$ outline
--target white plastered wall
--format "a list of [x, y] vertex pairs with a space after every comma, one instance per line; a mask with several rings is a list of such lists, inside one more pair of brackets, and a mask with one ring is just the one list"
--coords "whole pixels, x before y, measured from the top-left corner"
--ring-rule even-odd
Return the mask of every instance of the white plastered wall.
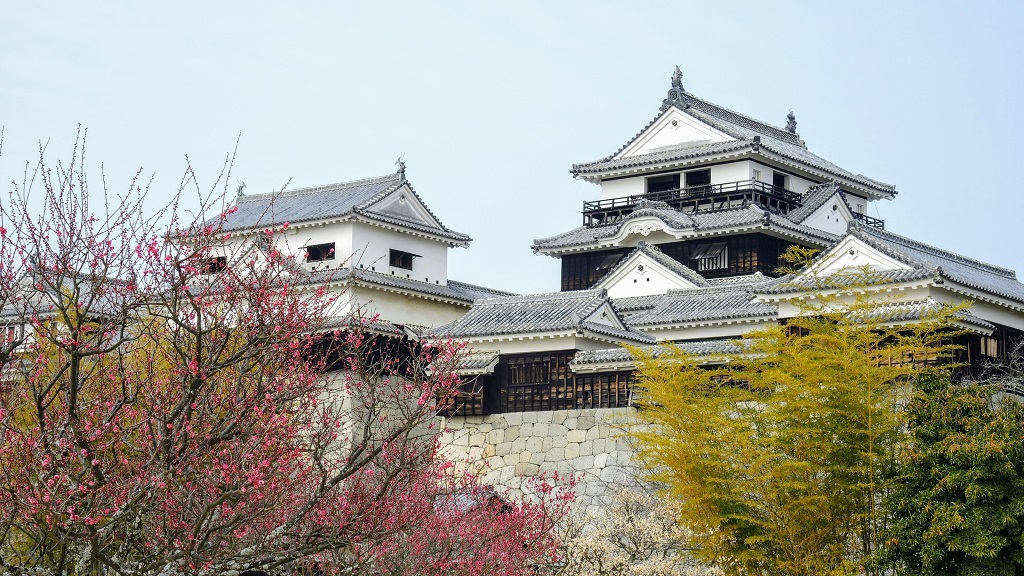
[[670, 109], [628, 147], [615, 157], [622, 158], [643, 154], [664, 147], [677, 145], [686, 142], [706, 141], [717, 142], [724, 142], [734, 139], [727, 135], [689, 116], [674, 108]]
[[434, 327], [451, 322], [461, 317], [469, 308], [436, 300], [414, 297], [405, 294], [364, 287], [352, 288], [353, 311], [358, 312], [361, 317], [370, 318], [379, 315], [379, 319], [395, 323], [430, 327]]
[[836, 194], [802, 222], [805, 225], [840, 236], [846, 233], [849, 223], [854, 217], [843, 200]]
[[[447, 258], [448, 244], [446, 243], [363, 223], [353, 223], [352, 243], [357, 253], [357, 257], [353, 259], [353, 267], [361, 267], [381, 273], [417, 280], [437, 285], [447, 285]], [[399, 250], [418, 255], [413, 261], [412, 270], [390, 266], [390, 249]]]
[[607, 289], [609, 297], [613, 299], [666, 293], [672, 289], [683, 289], [697, 287], [693, 284], [643, 253], [636, 253], [620, 265], [613, 274], [602, 280], [596, 287]]

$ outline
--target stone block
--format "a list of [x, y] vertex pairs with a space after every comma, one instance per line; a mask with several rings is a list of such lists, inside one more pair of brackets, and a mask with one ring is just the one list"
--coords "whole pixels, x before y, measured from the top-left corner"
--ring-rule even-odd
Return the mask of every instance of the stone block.
[[534, 476], [538, 473], [540, 469], [539, 465], [526, 462], [521, 462], [515, 465], [514, 470], [514, 475], [518, 477], [529, 476]]
[[520, 436], [527, 437], [532, 436], [533, 434], [534, 423], [525, 423], [519, 426], [520, 432]]
[[546, 461], [541, 464], [539, 470], [541, 474], [550, 475], [554, 472], [558, 471], [558, 463], [553, 461]]
[[594, 454], [593, 446], [593, 442], [584, 442], [579, 444], [580, 448], [580, 455], [588, 456]]
[[532, 452], [524, 450], [518, 453], [520, 462], [527, 462], [531, 461], [532, 457]]
[[532, 452], [539, 452], [543, 450], [543, 439], [535, 436], [531, 436], [526, 439], [526, 449]]
[[520, 452], [526, 449], [526, 438], [521, 437], [512, 441], [509, 452]]
[[594, 440], [605, 437], [601, 433], [601, 426], [594, 426], [586, 431], [586, 440]]
[[551, 438], [552, 444], [552, 448], [564, 448], [568, 443], [565, 436], [560, 436]]
[[595, 417], [592, 415], [581, 415], [578, 419], [576, 429], [588, 430], [595, 425]]
[[548, 431], [550, 424], [545, 422], [539, 422], [533, 425], [533, 435], [538, 436], [548, 436]]
[[538, 422], [538, 412], [522, 412], [523, 423], [534, 423]]
[[551, 423], [552, 415], [552, 411], [541, 411], [536, 413], [537, 415], [537, 423], [543, 423], [547, 424]]
[[511, 448], [511, 442], [506, 441], [496, 445], [496, 454], [504, 456], [504, 455], [512, 453], [513, 451]]
[[521, 461], [521, 453], [506, 453], [501, 456], [505, 465], [509, 466], [513, 466]]
[[486, 438], [484, 434], [478, 433], [474, 433], [470, 435], [469, 441], [469, 445], [475, 447], [481, 447], [484, 445]]
[[491, 444], [498, 444], [504, 441], [504, 430], [492, 430], [487, 433], [487, 442]]
[[561, 424], [553, 423], [549, 425], [547, 434], [552, 437], [556, 437], [563, 436], [568, 433], [568, 428]]
[[530, 462], [539, 465], [545, 461], [545, 454], [542, 452], [536, 452], [531, 454]]
[[551, 422], [554, 424], [558, 424], [560, 425], [564, 423], [567, 417], [568, 411], [564, 410], [553, 411]]
[[504, 434], [503, 438], [506, 441], [511, 441], [517, 439], [520, 435], [520, 425], [507, 427], [503, 430]]
[[572, 468], [577, 471], [586, 471], [590, 470], [594, 468], [595, 458], [594, 456], [579, 456], [572, 461]]
[[565, 446], [564, 451], [564, 459], [573, 459], [581, 455], [581, 444], [575, 443], [570, 443]]
[[569, 416], [564, 420], [563, 424], [567, 429], [571, 430], [576, 428], [578, 417]]
[[617, 466], [608, 466], [601, 470], [600, 475], [600, 479], [608, 485], [611, 486], [621, 486], [625, 484], [627, 477], [624, 469]]
[[509, 481], [513, 478], [514, 474], [514, 467], [503, 467], [499, 472], [499, 478], [498, 483], [507, 486]]
[[545, 453], [545, 461], [550, 462], [560, 462], [567, 458], [566, 457], [565, 449], [561, 448], [553, 448]]
[[496, 455], [496, 450], [494, 444], [486, 444], [483, 449], [483, 457], [488, 458], [492, 457]]
[[586, 440], [586, 431], [584, 430], [570, 429], [566, 435], [566, 440], [571, 443], [578, 443], [582, 442]]
[[523, 413], [506, 413], [503, 417], [506, 422], [509, 426], [519, 425], [523, 423]]
[[489, 432], [493, 429], [493, 425], [486, 422], [481, 424], [476, 427], [477, 431], [485, 434]]
[[605, 467], [607, 465], [609, 458], [609, 454], [600, 454], [594, 456], [594, 468], [600, 469]]
[[453, 445], [458, 446], [468, 447], [470, 444], [470, 435], [469, 430], [466, 429], [456, 430], [453, 436], [452, 443]]
[[553, 447], [553, 439], [548, 437], [543, 437], [542, 449], [545, 451], [551, 450]]
[[501, 456], [490, 456], [486, 461], [489, 468], [493, 470], [499, 469], [505, 466], [505, 462]]

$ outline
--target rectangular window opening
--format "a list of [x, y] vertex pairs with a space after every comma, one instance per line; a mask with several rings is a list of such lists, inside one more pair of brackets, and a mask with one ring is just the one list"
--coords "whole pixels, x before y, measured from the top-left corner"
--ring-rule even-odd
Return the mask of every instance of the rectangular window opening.
[[306, 254], [305, 262], [318, 262], [335, 259], [335, 243], [334, 242], [305, 246]]
[[408, 270], [412, 270], [413, 266], [413, 259], [421, 256], [396, 249], [390, 249], [389, 265], [392, 267], [400, 268]]
[[687, 188], [702, 186], [707, 186], [711, 184], [711, 169], [700, 170], [690, 171], [685, 173], [686, 178], [685, 180]]
[[648, 194], [679, 189], [680, 187], [680, 173], [673, 174], [647, 177], [646, 181], [647, 191]]
[[202, 261], [200, 267], [201, 273], [206, 274], [215, 274], [221, 272], [227, 268], [227, 256], [218, 256], [217, 257], [207, 258]]
[[778, 172], [773, 172], [773, 186], [778, 189], [783, 190], [787, 189], [787, 177], [784, 173]]

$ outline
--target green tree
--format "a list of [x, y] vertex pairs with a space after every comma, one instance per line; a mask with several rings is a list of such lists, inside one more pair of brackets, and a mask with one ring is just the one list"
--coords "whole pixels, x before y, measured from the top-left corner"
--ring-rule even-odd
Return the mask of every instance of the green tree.
[[902, 573], [926, 575], [1008, 575], [1024, 573], [1024, 408], [1019, 401], [1001, 395], [1003, 387], [998, 385], [952, 384], [947, 375], [930, 373], [915, 382], [914, 395], [907, 408], [910, 430], [899, 471], [892, 477], [894, 489], [885, 502], [894, 519], [886, 534], [886, 546], [881, 555], [884, 564]]
[[739, 342], [740, 352], [706, 362], [669, 345], [658, 355], [637, 351], [642, 385], [647, 389], [641, 416], [650, 424], [635, 431], [642, 461], [653, 479], [667, 486], [669, 495], [684, 502], [680, 521], [693, 532], [700, 559], [718, 564], [727, 574], [824, 575], [877, 570], [868, 562], [878, 547], [885, 522], [881, 503], [893, 474], [902, 423], [899, 404], [906, 400], [909, 381], [948, 351], [951, 320], [957, 309], [938, 305], [908, 304], [887, 300], [869, 289], [875, 279], [869, 269], [856, 269], [823, 278], [814, 277], [799, 312], [787, 324], [752, 333]]

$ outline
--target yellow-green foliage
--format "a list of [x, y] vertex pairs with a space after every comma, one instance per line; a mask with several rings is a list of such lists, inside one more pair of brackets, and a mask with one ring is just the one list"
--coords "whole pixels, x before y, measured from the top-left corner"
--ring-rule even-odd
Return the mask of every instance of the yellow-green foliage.
[[701, 559], [717, 563], [726, 573], [816, 575], [854, 573], [872, 569], [865, 561], [875, 549], [884, 520], [879, 514], [880, 500], [886, 489], [882, 474], [895, 464], [895, 447], [902, 424], [899, 406], [905, 400], [908, 383], [926, 364], [935, 364], [949, 353], [955, 307], [938, 307], [914, 323], [896, 323], [896, 314], [906, 310], [870, 290], [870, 270], [847, 270], [841, 277], [817, 278], [815, 293], [799, 303], [800, 314], [786, 324], [749, 334], [740, 342], [743, 352], [718, 358], [711, 367], [673, 347], [656, 358], [637, 351], [641, 386], [646, 388], [640, 417], [654, 425], [636, 430], [641, 459], [653, 479], [666, 484], [670, 496], [684, 502], [681, 522], [693, 531]]

